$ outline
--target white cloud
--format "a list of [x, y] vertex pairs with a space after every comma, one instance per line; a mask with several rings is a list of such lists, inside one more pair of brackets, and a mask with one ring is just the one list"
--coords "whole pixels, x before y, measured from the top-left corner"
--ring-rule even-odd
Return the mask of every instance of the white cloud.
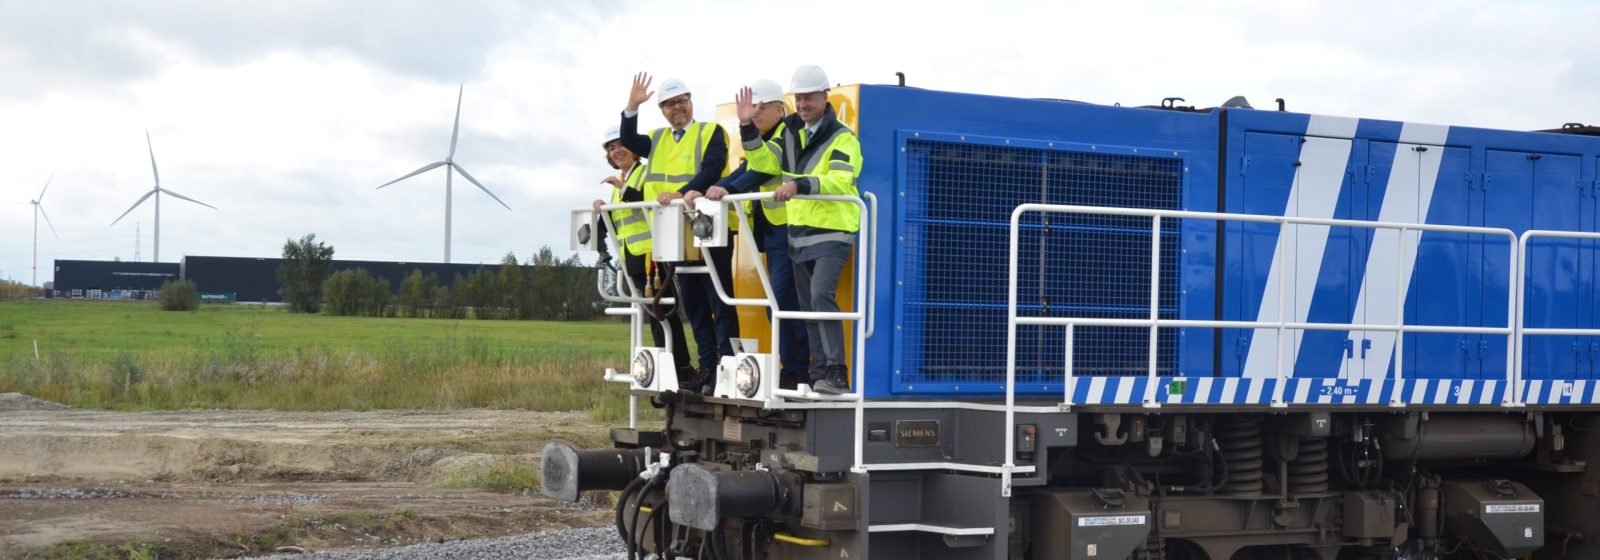
[[[0, 131], [0, 275], [28, 280], [32, 218], [28, 204], [53, 169], [60, 170], [45, 204], [63, 240], [41, 239], [42, 280], [48, 280], [50, 258], [132, 258], [134, 221], [144, 228], [143, 257], [151, 258], [151, 208], [143, 207], [113, 228], [106, 226], [151, 184], [142, 131], [149, 128], [166, 187], [219, 207], [215, 211], [172, 199], [163, 201], [162, 258], [174, 262], [183, 254], [274, 256], [285, 239], [315, 231], [345, 258], [424, 261], [442, 257], [442, 169], [375, 192], [374, 187], [446, 154], [458, 82], [466, 82], [458, 160], [515, 210], [510, 213], [458, 177], [454, 201], [454, 255], [456, 262], [495, 262], [508, 250], [525, 257], [542, 245], [564, 247], [565, 210], [605, 194], [598, 137], [620, 110], [633, 71], [683, 79], [696, 91], [697, 113], [704, 120], [741, 84], [764, 76], [785, 83], [794, 66], [817, 62], [840, 82], [890, 83], [900, 70], [918, 87], [1003, 95], [1146, 105], [1174, 95], [1205, 107], [1242, 93], [1260, 108], [1283, 96], [1294, 111], [1523, 129], [1583, 120], [1600, 90], [1600, 44], [1575, 24], [1600, 20], [1600, 5], [1560, 2], [1263, 2], [1236, 0], [1215, 3], [833, 2], [756, 4], [729, 0], [639, 4], [571, 2], [277, 2], [267, 6], [212, 2], [48, 3], [0, 0]], [[660, 116], [647, 106], [643, 125], [661, 126]]]

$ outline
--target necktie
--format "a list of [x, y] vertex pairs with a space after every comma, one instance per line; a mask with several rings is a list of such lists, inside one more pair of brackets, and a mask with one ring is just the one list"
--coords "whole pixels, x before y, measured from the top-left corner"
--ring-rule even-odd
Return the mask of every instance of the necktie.
[[674, 130], [673, 135], [674, 141], [680, 141], [685, 133], [685, 130]]

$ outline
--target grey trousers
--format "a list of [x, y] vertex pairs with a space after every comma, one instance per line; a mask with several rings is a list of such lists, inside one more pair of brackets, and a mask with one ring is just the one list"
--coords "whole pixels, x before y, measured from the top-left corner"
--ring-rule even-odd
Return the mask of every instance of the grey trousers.
[[[792, 262], [800, 311], [809, 312], [839, 312], [836, 296], [837, 283], [846, 260], [830, 254], [809, 260]], [[843, 321], [824, 321], [806, 320], [806, 326], [808, 343], [811, 356], [809, 376], [813, 382], [825, 378], [826, 366], [845, 365]]]

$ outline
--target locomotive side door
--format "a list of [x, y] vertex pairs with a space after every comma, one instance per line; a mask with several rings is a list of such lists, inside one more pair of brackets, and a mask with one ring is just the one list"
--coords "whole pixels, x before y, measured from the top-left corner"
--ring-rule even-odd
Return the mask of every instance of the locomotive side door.
[[[1529, 229], [1580, 230], [1592, 205], [1584, 205], [1585, 191], [1579, 183], [1580, 159], [1574, 156], [1488, 149], [1485, 163], [1483, 225], [1490, 227], [1507, 227], [1518, 233]], [[1578, 239], [1542, 239], [1529, 243], [1524, 310], [1527, 327], [1573, 328], [1579, 326], [1586, 316], [1578, 295], [1589, 275], [1580, 265], [1581, 251]], [[1525, 379], [1575, 379], [1581, 362], [1587, 371], [1587, 344], [1580, 346], [1580, 337], [1560, 336], [1529, 336], [1525, 339], [1522, 366]], [[1506, 320], [1509, 273], [1515, 263], [1509, 262], [1504, 241], [1489, 239], [1482, 242], [1483, 322], [1489, 326], [1503, 326]], [[1507, 350], [1505, 337], [1485, 334], [1481, 338], [1486, 373], [1492, 371], [1503, 373]]]

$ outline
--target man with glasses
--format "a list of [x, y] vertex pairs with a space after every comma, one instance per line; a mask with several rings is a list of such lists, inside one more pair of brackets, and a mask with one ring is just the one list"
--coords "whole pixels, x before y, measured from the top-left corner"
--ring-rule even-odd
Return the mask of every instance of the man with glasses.
[[[652, 79], [646, 72], [635, 75], [620, 127], [622, 146], [648, 159], [645, 170], [644, 197], [666, 205], [690, 192], [703, 193], [722, 177], [727, 165], [727, 141], [725, 132], [718, 124], [694, 121], [691, 91], [680, 79], [663, 80], [658, 106], [670, 126], [656, 129], [645, 135], [638, 133], [638, 112], [641, 105], [656, 93], [649, 89]], [[680, 386], [689, 391], [709, 391], [714, 388], [715, 372], [720, 356], [733, 356], [732, 339], [739, 336], [737, 312], [732, 307], [723, 304], [709, 276], [702, 274], [684, 274], [677, 278], [682, 306], [690, 321], [698, 352], [698, 374], [694, 379], [680, 380]], [[732, 247], [705, 249], [727, 291], [732, 291]], [[698, 261], [683, 266], [699, 266]]]

